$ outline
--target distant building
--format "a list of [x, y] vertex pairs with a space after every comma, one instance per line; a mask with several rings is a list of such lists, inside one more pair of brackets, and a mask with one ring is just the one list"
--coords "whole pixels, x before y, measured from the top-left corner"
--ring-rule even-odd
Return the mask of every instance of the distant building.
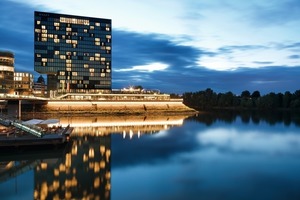
[[39, 12], [35, 12], [34, 17], [34, 69], [41, 74], [47, 74], [47, 90], [60, 94], [67, 93], [103, 93], [110, 92], [111, 88], [111, 19], [104, 19], [70, 15]]
[[37, 81], [38, 82], [34, 82], [33, 90], [33, 94], [36, 96], [38, 96], [42, 97], [46, 96], [47, 86], [43, 77], [41, 76], [40, 76]]
[[14, 93], [18, 95], [32, 95], [33, 91], [33, 74], [25, 72], [15, 72], [14, 75]]
[[12, 52], [4, 51], [0, 51], [0, 93], [11, 94], [13, 94], [14, 90], [14, 55]]

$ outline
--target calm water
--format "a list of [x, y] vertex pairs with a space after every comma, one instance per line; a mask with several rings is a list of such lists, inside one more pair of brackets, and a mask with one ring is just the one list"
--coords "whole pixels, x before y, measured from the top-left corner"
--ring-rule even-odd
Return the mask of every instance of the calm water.
[[178, 116], [146, 117], [141, 116], [131, 117], [68, 117], [60, 119], [62, 124], [70, 124], [75, 127], [71, 146], [64, 149], [56, 149], [34, 152], [22, 152], [16, 155], [1, 154], [0, 183], [0, 189], [1, 199], [80, 199], [87, 198], [94, 199], [131, 200], [135, 199], [139, 200], [158, 199], [164, 200], [189, 199], [225, 200], [230, 199], [247, 200], [260, 199], [265, 200], [300, 199], [300, 115], [283, 113], [261, 114], [236, 114], [225, 112], [214, 115], [207, 114], [191, 117]]

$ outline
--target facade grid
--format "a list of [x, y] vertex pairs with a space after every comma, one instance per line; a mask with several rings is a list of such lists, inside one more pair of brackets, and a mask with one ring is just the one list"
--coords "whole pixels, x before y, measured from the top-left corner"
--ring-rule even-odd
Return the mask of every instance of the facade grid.
[[48, 94], [52, 91], [59, 94], [70, 93], [103, 93], [111, 91], [111, 20], [107, 19], [95, 18], [52, 13], [38, 12], [36, 11], [34, 15], [34, 69], [41, 74], [47, 74]]

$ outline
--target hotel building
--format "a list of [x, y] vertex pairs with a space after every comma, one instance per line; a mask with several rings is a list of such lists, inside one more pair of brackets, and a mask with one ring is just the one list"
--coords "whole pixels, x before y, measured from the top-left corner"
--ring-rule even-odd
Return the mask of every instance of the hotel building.
[[9, 94], [13, 94], [14, 90], [14, 54], [10, 52], [6, 51], [0, 51], [0, 93]]
[[104, 19], [51, 13], [39, 12], [35, 12], [34, 17], [34, 69], [41, 74], [47, 74], [47, 84], [48, 94], [55, 93], [59, 94], [72, 93], [109, 93], [111, 90], [111, 19]]

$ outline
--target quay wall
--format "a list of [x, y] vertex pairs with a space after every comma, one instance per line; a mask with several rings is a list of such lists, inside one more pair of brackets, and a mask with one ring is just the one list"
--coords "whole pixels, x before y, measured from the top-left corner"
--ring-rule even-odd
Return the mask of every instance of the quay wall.
[[183, 104], [182, 100], [155, 101], [96, 101], [90, 100], [92, 101], [72, 100], [49, 100], [47, 104], [42, 106], [42, 111], [50, 113], [56, 112], [57, 113], [121, 113], [125, 114], [146, 113], [174, 113], [183, 112], [181, 113], [188, 112], [196, 112], [194, 109], [190, 108]]

